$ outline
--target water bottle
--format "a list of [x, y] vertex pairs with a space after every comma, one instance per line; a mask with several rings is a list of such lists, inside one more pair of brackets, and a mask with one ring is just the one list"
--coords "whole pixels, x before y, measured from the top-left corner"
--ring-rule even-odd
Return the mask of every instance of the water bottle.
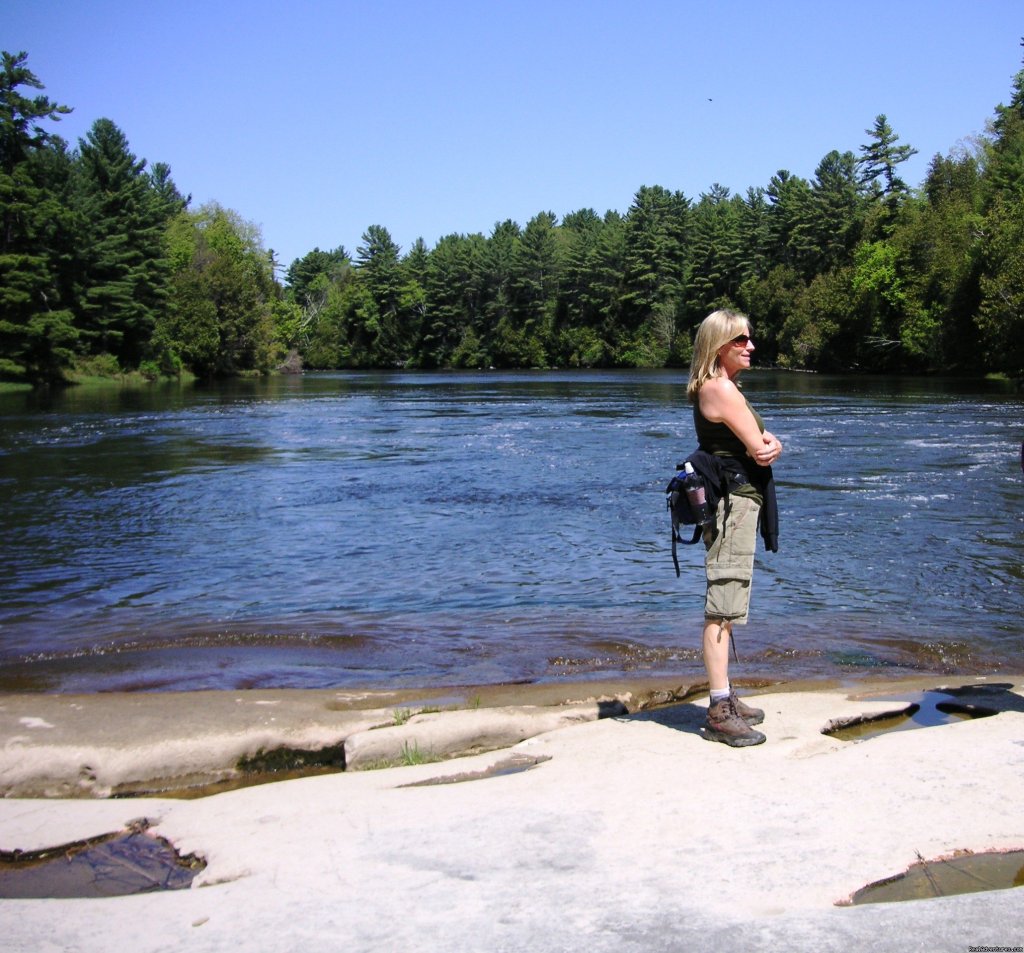
[[697, 525], [704, 525], [709, 522], [709, 516], [707, 510], [705, 490], [703, 482], [700, 476], [696, 474], [691, 463], [687, 461], [684, 465], [685, 475], [683, 482], [684, 489]]

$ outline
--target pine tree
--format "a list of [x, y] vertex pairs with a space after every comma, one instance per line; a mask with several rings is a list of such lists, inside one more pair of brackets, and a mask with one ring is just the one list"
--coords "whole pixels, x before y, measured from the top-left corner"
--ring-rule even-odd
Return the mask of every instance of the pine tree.
[[814, 251], [814, 268], [817, 273], [850, 263], [853, 248], [860, 236], [860, 230], [863, 223], [863, 199], [856, 172], [856, 158], [852, 152], [840, 153], [834, 149], [822, 159], [817, 168], [811, 185], [810, 232], [810, 244]]
[[483, 289], [485, 285], [486, 243], [484, 236], [452, 234], [441, 238], [429, 255], [425, 286], [426, 300], [419, 354], [419, 362], [428, 367], [448, 366], [461, 346], [465, 354], [469, 346], [463, 344], [469, 334], [481, 340]]
[[160, 172], [159, 192], [145, 169], [147, 163], [131, 153], [126, 137], [112, 121], [103, 118], [95, 122], [84, 140], [80, 140], [76, 170], [75, 202], [84, 225], [79, 278], [78, 325], [91, 353], [113, 353], [123, 368], [137, 366], [148, 346], [158, 316], [165, 306], [170, 267], [164, 252], [164, 234], [167, 220], [185, 204], [169, 181], [169, 170]]
[[1010, 105], [999, 105], [996, 109], [996, 115], [991, 125], [992, 137], [989, 144], [986, 166], [986, 185], [990, 203], [998, 196], [1008, 199], [1024, 194], [1024, 68], [1014, 76]]
[[768, 227], [772, 261], [776, 264], [788, 266], [809, 279], [814, 273], [813, 265], [816, 254], [813, 236], [811, 188], [806, 180], [783, 169], [773, 175], [766, 190], [769, 202]]
[[737, 292], [742, 278], [740, 265], [742, 252], [741, 211], [742, 200], [734, 202], [728, 189], [716, 183], [707, 194], [702, 194], [690, 217], [692, 237], [689, 250], [690, 268], [687, 286], [688, 306], [697, 313], [705, 314], [718, 307], [735, 305]]
[[613, 364], [621, 341], [623, 280], [627, 250], [627, 221], [619, 212], [609, 211], [604, 217], [596, 245], [588, 257], [587, 265], [589, 276], [586, 283], [587, 289], [583, 297], [584, 313], [588, 315], [589, 323], [595, 330], [594, 338], [588, 344], [586, 357], [581, 363], [596, 366]]
[[764, 277], [770, 266], [770, 230], [768, 214], [768, 205], [765, 189], [758, 187], [749, 187], [743, 201], [739, 216], [740, 230], [743, 239], [740, 254], [739, 265], [743, 281]]
[[987, 216], [983, 253], [986, 266], [980, 280], [981, 299], [976, 321], [987, 363], [987, 369], [1005, 373], [1020, 382], [1024, 381], [1024, 195], [999, 195]]
[[909, 145], [896, 145], [900, 137], [893, 131], [884, 113], [876, 117], [874, 126], [866, 131], [870, 138], [869, 142], [860, 146], [862, 155], [859, 161], [861, 184], [870, 191], [883, 209], [879, 221], [883, 234], [891, 229], [900, 206], [909, 193], [909, 187], [897, 173], [897, 167], [918, 152]]
[[998, 105], [992, 127], [993, 137], [988, 148], [983, 183], [987, 202], [979, 257], [983, 264], [979, 278], [980, 302], [975, 321], [989, 367], [1024, 381], [1024, 230], [1024, 68], [1014, 76], [1010, 105]]
[[591, 297], [591, 282], [592, 276], [589, 264], [595, 252], [603, 226], [602, 220], [593, 209], [587, 208], [569, 214], [564, 217], [560, 231], [562, 239], [563, 283], [559, 301], [565, 324], [570, 327], [582, 327], [593, 323], [593, 318], [589, 311], [588, 304]]
[[191, 201], [191, 196], [183, 196], [171, 178], [171, 168], [168, 164], [161, 162], [155, 162], [151, 168], [149, 178], [155, 201], [160, 209], [162, 217], [165, 222], [169, 221], [180, 212], [187, 208]]
[[540, 212], [528, 222], [514, 250], [512, 282], [513, 311], [519, 327], [528, 332], [543, 321], [558, 292], [562, 275], [561, 251], [556, 234], [557, 219], [553, 212]]
[[370, 299], [369, 306], [362, 309], [353, 318], [354, 338], [366, 352], [367, 360], [377, 366], [393, 366], [403, 363], [406, 357], [401, 327], [400, 305], [402, 278], [400, 267], [400, 248], [385, 227], [371, 224], [362, 237], [362, 243], [356, 250], [357, 281], [366, 287]]
[[17, 381], [38, 382], [59, 381], [72, 360], [76, 336], [72, 316], [61, 296], [60, 237], [70, 227], [67, 209], [62, 205], [48, 177], [54, 170], [47, 153], [59, 148], [59, 140], [42, 126], [42, 120], [57, 121], [70, 110], [41, 95], [30, 98], [19, 93], [20, 87], [44, 88], [27, 66], [27, 53], [12, 54], [4, 51], [0, 71], [0, 377]]
[[638, 190], [626, 219], [626, 243], [621, 300], [624, 319], [629, 329], [634, 330], [651, 319], [662, 307], [677, 308], [682, 300], [685, 280], [686, 244], [690, 202], [679, 192], [673, 193], [661, 187], [645, 187]]
[[487, 351], [498, 327], [503, 321], [510, 321], [513, 302], [512, 284], [515, 275], [518, 249], [522, 239], [522, 230], [518, 224], [509, 218], [495, 224], [482, 250], [480, 281], [480, 297], [474, 310], [479, 312], [479, 332]]

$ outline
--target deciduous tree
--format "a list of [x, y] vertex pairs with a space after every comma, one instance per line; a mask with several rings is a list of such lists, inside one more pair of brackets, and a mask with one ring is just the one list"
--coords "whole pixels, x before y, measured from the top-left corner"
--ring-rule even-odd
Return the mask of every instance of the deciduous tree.
[[170, 227], [168, 241], [172, 274], [169, 305], [162, 315], [153, 342], [158, 357], [165, 366], [179, 359], [201, 377], [227, 376], [244, 371], [268, 371], [281, 356], [275, 347], [275, 332], [272, 303], [278, 293], [267, 252], [263, 247], [258, 229], [233, 212], [211, 202], [197, 210], [181, 212]]

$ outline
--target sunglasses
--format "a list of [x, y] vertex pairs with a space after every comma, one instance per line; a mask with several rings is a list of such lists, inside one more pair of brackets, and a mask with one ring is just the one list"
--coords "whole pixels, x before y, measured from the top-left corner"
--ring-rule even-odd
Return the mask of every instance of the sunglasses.
[[741, 334], [730, 340], [730, 344], [741, 346], [746, 346], [750, 342], [751, 338], [748, 334]]

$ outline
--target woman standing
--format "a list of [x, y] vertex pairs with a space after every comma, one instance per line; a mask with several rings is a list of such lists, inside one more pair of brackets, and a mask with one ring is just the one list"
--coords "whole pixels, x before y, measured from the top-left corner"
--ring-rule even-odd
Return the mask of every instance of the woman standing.
[[751, 727], [763, 721], [764, 713], [743, 703], [731, 688], [728, 672], [729, 654], [733, 626], [747, 623], [756, 539], [760, 525], [767, 545], [775, 549], [774, 536], [765, 535], [766, 497], [775, 525], [774, 490], [770, 465], [779, 458], [783, 447], [777, 438], [765, 430], [763, 421], [736, 386], [739, 375], [750, 366], [754, 349], [748, 317], [730, 310], [718, 310], [703, 320], [696, 335], [687, 391], [693, 409], [699, 449], [715, 457], [729, 478], [728, 494], [719, 500], [714, 529], [705, 530], [705, 564], [707, 583], [703, 637], [703, 656], [712, 696], [704, 728], [705, 737], [736, 747], [764, 743], [765, 735]]

